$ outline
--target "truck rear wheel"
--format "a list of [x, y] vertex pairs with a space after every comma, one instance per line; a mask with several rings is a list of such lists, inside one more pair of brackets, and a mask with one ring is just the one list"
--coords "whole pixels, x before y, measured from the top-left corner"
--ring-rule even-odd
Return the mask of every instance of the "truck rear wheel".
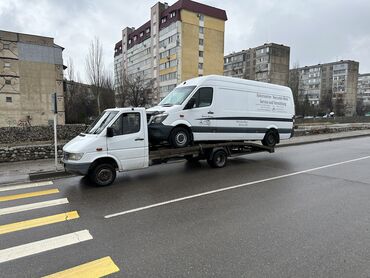
[[181, 148], [185, 147], [189, 145], [191, 141], [191, 136], [189, 132], [186, 128], [181, 127], [177, 127], [173, 129], [170, 136], [170, 142], [173, 147], [177, 148]]
[[207, 159], [208, 164], [213, 168], [221, 168], [226, 166], [227, 160], [228, 155], [227, 155], [226, 151], [222, 150], [219, 150], [215, 152], [211, 158]]
[[268, 130], [265, 135], [262, 141], [262, 144], [265, 146], [270, 147], [274, 147], [278, 142], [278, 135], [277, 131], [273, 130]]
[[116, 170], [113, 165], [112, 165], [108, 163], [102, 163], [104, 164], [99, 164], [93, 168], [89, 174], [89, 177], [91, 181], [95, 184], [99, 186], [106, 186], [111, 185], [114, 181], [116, 177]]

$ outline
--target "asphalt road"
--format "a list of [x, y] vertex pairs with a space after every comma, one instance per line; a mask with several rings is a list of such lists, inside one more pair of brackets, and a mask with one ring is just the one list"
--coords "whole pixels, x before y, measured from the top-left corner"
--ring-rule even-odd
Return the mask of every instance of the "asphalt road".
[[[117, 181], [111, 187], [97, 188], [78, 177], [55, 180], [53, 184], [28, 188], [0, 191], [0, 277], [40, 277], [109, 256], [112, 264], [121, 269], [115, 273], [110, 265], [106, 270], [113, 272], [112, 277], [370, 277], [370, 138], [355, 139], [290, 147], [278, 148], [274, 154], [261, 153], [231, 159], [225, 169], [210, 169], [206, 163], [195, 165], [179, 162], [118, 175]], [[12, 232], [12, 227], [24, 227], [24, 224], [5, 226], [11, 223], [64, 213], [77, 210], [79, 217], [73, 220], [69, 215], [59, 222]], [[9, 207], [48, 201], [67, 197], [68, 203], [9, 214]], [[75, 243], [69, 236], [56, 241], [55, 237], [73, 233], [83, 231], [75, 236]], [[53, 239], [46, 245], [53, 250], [42, 250], [45, 246], [37, 242], [49, 238]], [[43, 196], [32, 196], [39, 191], [44, 191]], [[26, 249], [28, 243], [36, 243]]]

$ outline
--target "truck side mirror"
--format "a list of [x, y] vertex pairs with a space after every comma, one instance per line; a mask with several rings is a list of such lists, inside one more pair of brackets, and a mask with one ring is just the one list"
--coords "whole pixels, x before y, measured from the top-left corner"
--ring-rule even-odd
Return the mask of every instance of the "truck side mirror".
[[109, 137], [113, 137], [114, 135], [114, 129], [111, 127], [107, 127], [107, 131], [106, 136]]
[[192, 109], [193, 108], [195, 103], [195, 99], [193, 98], [191, 98], [184, 108], [185, 109]]

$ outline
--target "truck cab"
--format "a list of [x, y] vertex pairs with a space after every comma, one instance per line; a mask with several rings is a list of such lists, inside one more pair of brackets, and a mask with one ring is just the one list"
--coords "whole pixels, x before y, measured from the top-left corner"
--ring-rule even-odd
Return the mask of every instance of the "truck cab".
[[145, 108], [116, 108], [105, 110], [89, 127], [86, 131], [78, 135], [63, 147], [63, 161], [66, 171], [85, 176], [91, 177], [92, 181], [100, 185], [110, 185], [114, 180], [116, 175], [116, 171], [126, 171], [147, 168], [149, 165], [149, 147], [147, 121], [147, 117]]

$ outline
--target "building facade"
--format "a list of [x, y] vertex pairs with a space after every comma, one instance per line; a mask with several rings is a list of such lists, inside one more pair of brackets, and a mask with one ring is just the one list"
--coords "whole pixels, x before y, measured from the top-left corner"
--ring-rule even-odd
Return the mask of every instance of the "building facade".
[[288, 86], [290, 57], [290, 47], [273, 43], [269, 43], [256, 47], [229, 54], [224, 57], [224, 75], [229, 76], [259, 81], [281, 85]]
[[55, 44], [53, 38], [44, 37], [5, 31], [0, 30], [0, 126], [27, 126], [46, 125], [52, 123], [54, 115], [52, 112], [51, 93], [57, 93], [58, 109], [58, 124], [65, 125], [63, 86], [63, 63], [62, 54], [63, 48]]
[[[211, 74], [223, 74], [224, 35], [225, 21], [227, 20], [226, 11], [189, 0], [181, 0], [170, 6], [166, 3], [157, 3], [150, 10], [150, 20], [137, 29], [128, 27], [124, 28], [122, 32], [122, 52], [118, 42], [115, 47], [116, 82], [118, 85], [120, 76], [124, 75], [131, 78], [138, 77], [146, 84], [150, 83], [154, 90], [150, 98], [151, 104], [156, 104], [168, 94], [178, 84], [185, 80], [199, 76]], [[121, 60], [123, 67], [118, 66]]]
[[358, 80], [359, 62], [347, 60], [342, 60], [337, 62], [308, 66], [290, 70], [291, 76], [296, 76], [298, 80], [298, 98], [301, 103], [308, 101], [310, 105], [316, 107], [323, 112], [331, 112], [331, 110], [339, 110], [336, 107], [342, 106], [340, 114], [351, 116], [356, 114], [357, 84]]
[[357, 97], [358, 103], [359, 103], [363, 105], [367, 108], [369, 108], [370, 106], [370, 73], [365, 73], [367, 74], [359, 74], [358, 77], [358, 84]]

